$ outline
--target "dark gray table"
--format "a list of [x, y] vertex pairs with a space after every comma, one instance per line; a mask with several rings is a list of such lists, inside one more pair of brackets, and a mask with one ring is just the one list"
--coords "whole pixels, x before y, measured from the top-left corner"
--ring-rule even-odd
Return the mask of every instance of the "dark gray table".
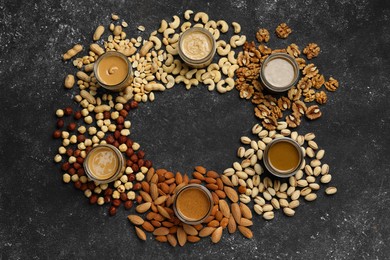
[[[387, 259], [390, 252], [389, 193], [390, 186], [389, 89], [390, 5], [388, 1], [260, 1], [164, 1], [65, 1], [0, 1], [0, 80], [1, 84], [0, 143], [0, 259], [35, 259], [182, 258], [339, 259]], [[128, 36], [145, 36], [158, 27], [161, 19], [170, 20], [173, 15], [181, 15], [188, 8], [197, 11], [206, 11], [214, 19], [241, 22], [243, 32], [252, 41], [258, 28], [265, 27], [273, 31], [280, 22], [287, 22], [294, 31], [287, 40], [282, 41], [273, 36], [269, 45], [277, 49], [293, 42], [301, 46], [313, 41], [320, 45], [322, 52], [315, 62], [326, 76], [334, 76], [342, 84], [338, 91], [329, 95], [329, 102], [323, 109], [323, 118], [314, 122], [304, 121], [299, 129], [303, 133], [311, 131], [316, 132], [318, 144], [326, 150], [325, 161], [330, 164], [334, 183], [339, 189], [337, 196], [327, 197], [320, 192], [317, 201], [301, 205], [292, 219], [277, 211], [274, 221], [266, 222], [259, 216], [254, 220], [254, 240], [247, 240], [238, 233], [231, 235], [225, 233], [221, 242], [215, 246], [207, 239], [184, 248], [175, 248], [149, 240], [145, 243], [137, 239], [126, 218], [127, 213], [123, 209], [114, 217], [107, 217], [107, 207], [90, 206], [82, 193], [62, 183], [59, 168], [52, 161], [59, 143], [50, 138], [55, 122], [55, 108], [76, 104], [71, 100], [74, 91], [67, 91], [62, 87], [64, 75], [76, 72], [70, 64], [61, 62], [60, 55], [75, 43], [89, 44], [94, 29], [101, 23], [107, 25], [113, 12], [117, 13], [129, 23]], [[176, 171], [191, 172], [194, 165], [202, 165], [220, 172], [234, 162], [240, 135], [248, 135], [255, 120], [250, 103], [239, 99], [237, 91], [222, 95], [208, 92], [203, 86], [187, 91], [181, 86], [176, 86], [173, 90], [158, 94], [155, 103], [140, 105], [140, 109], [128, 115], [132, 123], [132, 138], [139, 142], [155, 165]], [[137, 32], [136, 26], [143, 24], [148, 29], [143, 33]]]

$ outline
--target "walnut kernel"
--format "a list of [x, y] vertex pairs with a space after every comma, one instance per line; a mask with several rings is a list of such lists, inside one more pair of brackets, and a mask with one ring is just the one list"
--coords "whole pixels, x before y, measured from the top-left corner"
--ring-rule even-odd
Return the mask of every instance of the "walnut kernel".
[[290, 44], [287, 48], [287, 53], [291, 56], [295, 58], [299, 56], [301, 52], [299, 49], [299, 47], [294, 43]]
[[256, 34], [256, 38], [258, 41], [259, 42], [268, 42], [270, 38], [270, 35], [268, 30], [264, 28], [260, 28]]
[[321, 104], [325, 104], [327, 101], [327, 94], [323, 91], [319, 91], [321, 92], [317, 92], [315, 95], [315, 99], [317, 103]]
[[320, 51], [320, 47], [315, 43], [310, 43], [304, 48], [303, 53], [306, 54], [308, 59], [310, 59], [314, 58], [318, 56]]
[[322, 74], [318, 74], [316, 75], [311, 79], [313, 87], [317, 88], [315, 89], [320, 89], [325, 82], [324, 76]]
[[311, 120], [314, 120], [320, 118], [322, 114], [318, 106], [319, 105], [313, 105], [309, 107], [308, 106], [306, 113], [306, 117]]
[[336, 90], [339, 86], [339, 84], [337, 80], [332, 77], [331, 76], [327, 82], [325, 82], [325, 87], [327, 90], [332, 92]]
[[319, 71], [318, 70], [316, 66], [312, 63], [307, 65], [306, 65], [304, 69], [303, 70], [303, 74], [309, 78], [311, 78], [318, 74]]
[[292, 31], [290, 27], [285, 23], [280, 23], [282, 24], [279, 24], [275, 31], [277, 36], [280, 38], [284, 38], [283, 39], [287, 38]]

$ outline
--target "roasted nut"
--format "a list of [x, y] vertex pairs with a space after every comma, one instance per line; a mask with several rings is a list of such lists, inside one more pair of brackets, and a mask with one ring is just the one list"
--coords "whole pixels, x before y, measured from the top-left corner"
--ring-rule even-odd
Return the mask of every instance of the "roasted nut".
[[332, 92], [336, 90], [339, 86], [339, 84], [337, 80], [332, 77], [331, 76], [327, 82], [325, 82], [325, 87], [327, 90]]
[[325, 104], [327, 101], [327, 96], [325, 92], [324, 91], [320, 91], [320, 92], [315, 93], [315, 98], [317, 103], [321, 104]]
[[260, 28], [256, 34], [256, 38], [260, 43], [263, 42], [268, 42], [270, 38], [270, 35], [268, 30], [264, 28]]
[[306, 54], [308, 59], [311, 59], [318, 56], [320, 51], [320, 47], [315, 43], [310, 43], [304, 48], [303, 53]]
[[275, 31], [277, 36], [280, 38], [284, 38], [283, 39], [287, 38], [292, 31], [286, 23], [283, 23], [279, 24]]
[[308, 106], [306, 113], [306, 117], [310, 119], [310, 120], [314, 120], [320, 118], [322, 114], [318, 106], [317, 105], [313, 105], [309, 107]]

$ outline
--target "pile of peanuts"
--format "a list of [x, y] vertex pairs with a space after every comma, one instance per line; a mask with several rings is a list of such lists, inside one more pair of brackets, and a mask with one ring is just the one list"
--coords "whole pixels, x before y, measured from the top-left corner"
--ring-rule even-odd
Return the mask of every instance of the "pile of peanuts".
[[[70, 74], [65, 77], [64, 87], [72, 90], [77, 83], [79, 93], [73, 97], [82, 109], [75, 111], [70, 107], [56, 110], [57, 122], [53, 137], [62, 141], [53, 160], [61, 164], [62, 178], [65, 183], [73, 183], [75, 188], [83, 191], [91, 204], [103, 205], [110, 203], [109, 214], [114, 216], [122, 203], [125, 209], [130, 209], [136, 201], [136, 212], [145, 216], [132, 214], [127, 217], [135, 227], [136, 235], [143, 240], [147, 239], [145, 232], [152, 232], [158, 242], [167, 242], [173, 246], [197, 242], [203, 237], [210, 236], [213, 243], [219, 243], [225, 228], [232, 234], [238, 229], [245, 238], [252, 238], [253, 234], [249, 227], [253, 225], [251, 208], [247, 206], [253, 201], [253, 210], [267, 220], [274, 219], [274, 210], [282, 209], [286, 216], [293, 216], [300, 203], [300, 196], [307, 201], [315, 200], [321, 183], [327, 185], [332, 179], [328, 165], [321, 162], [325, 153], [314, 141], [315, 135], [311, 133], [302, 135], [289, 129], [291, 123], [287, 121], [278, 121], [272, 130], [267, 128], [268, 122], [262, 125], [256, 124], [251, 132], [259, 138], [241, 137], [241, 142], [249, 148], [241, 146], [236, 155], [243, 160], [235, 163], [222, 174], [197, 166], [190, 179], [187, 174], [173, 173], [164, 169], [154, 169], [151, 161], [145, 159], [145, 152], [140, 149], [140, 145], [129, 138], [130, 134], [131, 122], [126, 119], [131, 111], [137, 108], [140, 102], [155, 101], [155, 92], [173, 88], [176, 84], [183, 83], [187, 90], [199, 85], [206, 85], [209, 91], [216, 90], [222, 94], [237, 88], [242, 98], [259, 98], [257, 94], [261, 89], [252, 80], [258, 76], [258, 66], [251, 66], [252, 60], [256, 58], [251, 52], [253, 46], [246, 42], [246, 35], [240, 35], [241, 27], [236, 21], [231, 24], [233, 30], [229, 31], [229, 24], [223, 20], [214, 21], [204, 12], [195, 13], [191, 10], [185, 10], [183, 22], [176, 14], [170, 23], [163, 19], [159, 28], [151, 33], [148, 39], [127, 37], [125, 29], [129, 25], [117, 15], [112, 15], [112, 21], [108, 27], [110, 33], [106, 40], [101, 39], [107, 29], [102, 25], [98, 26], [93, 35], [93, 43], [90, 44], [88, 54], [82, 57], [76, 57], [84, 48], [78, 43], [62, 55], [64, 61], [73, 59], [72, 63], [78, 70], [75, 75]], [[268, 142], [281, 137], [290, 137], [300, 144], [305, 157], [298, 173], [287, 179], [272, 179], [263, 172], [262, 161], [263, 152]], [[126, 159], [125, 173], [113, 183], [100, 185], [89, 180], [86, 176], [82, 165], [89, 151], [97, 144], [113, 144], [122, 152]], [[172, 207], [174, 197], [177, 190], [189, 183], [203, 184], [212, 194], [214, 205], [211, 215], [201, 224], [193, 226], [182, 223], [174, 214]], [[192, 27], [201, 27], [210, 31], [217, 43], [217, 54], [213, 63], [203, 69], [192, 69], [178, 58], [178, 43], [181, 33]], [[133, 82], [118, 93], [102, 93], [93, 71], [95, 61], [107, 51], [117, 51], [127, 56], [132, 65], [134, 76]], [[324, 192], [330, 196], [338, 191], [335, 187], [328, 186]], [[236, 58], [234, 49], [245, 44], [244, 51]], [[235, 74], [248, 76], [235, 81]], [[268, 35], [263, 30], [259, 37]], [[138, 26], [140, 32], [146, 29], [142, 26]], [[246, 81], [255, 86], [244, 85]], [[262, 47], [260, 51], [269, 51]], [[280, 102], [282, 109], [285, 103]]]

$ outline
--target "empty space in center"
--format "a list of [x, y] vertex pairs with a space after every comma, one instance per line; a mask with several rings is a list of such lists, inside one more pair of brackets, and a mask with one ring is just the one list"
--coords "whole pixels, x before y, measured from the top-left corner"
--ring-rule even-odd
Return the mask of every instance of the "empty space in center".
[[141, 149], [147, 153], [147, 159], [152, 160], [154, 168], [165, 168], [172, 171], [178, 171], [191, 174], [195, 166], [200, 165], [220, 172], [231, 165], [236, 159], [236, 151], [240, 144], [240, 137], [245, 134], [250, 136], [251, 128], [256, 122], [253, 112], [252, 104], [239, 98], [239, 94], [236, 90], [223, 94], [208, 91], [206, 86], [201, 84], [188, 90], [182, 84], [176, 84], [172, 89], [156, 94], [156, 101], [139, 104], [139, 109], [130, 112], [128, 118], [133, 123], [130, 137], [141, 145]]

